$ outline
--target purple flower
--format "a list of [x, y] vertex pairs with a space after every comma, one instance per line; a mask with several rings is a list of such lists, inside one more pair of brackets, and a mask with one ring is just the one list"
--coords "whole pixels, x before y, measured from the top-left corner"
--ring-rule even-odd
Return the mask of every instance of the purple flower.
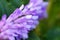
[[2, 40], [4, 39], [5, 40], [6, 39], [11, 40], [15, 40], [15, 37], [21, 40], [21, 38], [24, 39], [28, 38], [28, 35], [29, 31], [35, 29], [39, 22], [39, 19], [46, 17], [47, 17], [46, 10], [47, 5], [48, 3], [47, 2], [43, 2], [43, 0], [30, 0], [29, 5], [28, 3], [25, 7], [22, 3], [22, 6], [21, 7], [16, 9], [7, 19], [6, 16], [7, 15], [3, 15], [1, 20], [0, 21], [0, 40], [1, 40], [2, 37]]

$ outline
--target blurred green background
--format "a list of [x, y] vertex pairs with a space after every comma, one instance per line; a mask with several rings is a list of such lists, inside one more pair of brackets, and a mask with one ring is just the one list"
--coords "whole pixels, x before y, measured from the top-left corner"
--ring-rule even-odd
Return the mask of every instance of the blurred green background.
[[[47, 14], [48, 12], [48, 18], [46, 19], [40, 20], [40, 23], [35, 30], [34, 30], [29, 33], [29, 37], [28, 40], [60, 40], [60, 0], [43, 0], [48, 2]], [[0, 0], [0, 18], [1, 20], [1, 16], [4, 14], [8, 15], [6, 16], [8, 17], [15, 9], [20, 7], [22, 3], [26, 5], [27, 3], [28, 5], [29, 0]]]

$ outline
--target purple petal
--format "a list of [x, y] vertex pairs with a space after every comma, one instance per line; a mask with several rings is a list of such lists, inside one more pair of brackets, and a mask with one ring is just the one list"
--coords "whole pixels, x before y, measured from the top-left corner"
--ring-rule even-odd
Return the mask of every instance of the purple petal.
[[6, 21], [6, 17], [7, 18], [5, 14], [2, 16], [2, 20], [5, 21]]
[[8, 17], [7, 22], [10, 22], [15, 19], [22, 15], [20, 10], [18, 8]]

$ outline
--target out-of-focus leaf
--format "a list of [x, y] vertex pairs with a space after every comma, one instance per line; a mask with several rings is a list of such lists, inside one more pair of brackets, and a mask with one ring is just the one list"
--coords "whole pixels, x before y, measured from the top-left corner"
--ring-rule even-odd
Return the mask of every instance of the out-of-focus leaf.
[[22, 2], [24, 5], [28, 4], [30, 0], [22, 0]]
[[[0, 15], [1, 15], [0, 18], [3, 14], [7, 14], [7, 16], [9, 16], [9, 14], [11, 14], [12, 13], [12, 10], [14, 10], [14, 7], [12, 8], [12, 4], [10, 9], [9, 3], [6, 0], [3, 1], [3, 0], [0, 0]], [[11, 10], [11, 9], [13, 9]]]
[[2, 0], [0, 0], [0, 16], [2, 16], [2, 14], [6, 13], [4, 5], [7, 4]]
[[40, 29], [40, 37], [42, 40], [46, 40], [46, 33], [48, 30], [49, 29], [47, 20], [45, 19], [41, 20], [40, 21], [39, 27]]
[[21, 0], [10, 0], [8, 1], [12, 4], [11, 5], [15, 6], [15, 8], [17, 8], [21, 6], [22, 2]]
[[29, 36], [28, 40], [40, 40], [40, 38], [35, 34], [36, 33], [32, 31], [32, 32], [29, 33]]
[[60, 40], [60, 15], [59, 17], [60, 13], [60, 0], [49, 0], [49, 5], [48, 10], [49, 16], [48, 23], [48, 27], [50, 27], [50, 28], [47, 33], [46, 36], [47, 34], [47, 40]]
[[0, 19], [3, 14], [7, 14], [8, 17], [16, 8], [18, 8], [23, 4], [27, 5], [26, 4], [30, 1], [28, 0], [0, 0]]
[[60, 27], [54, 27], [48, 31], [47, 35], [47, 39], [50, 40], [60, 40]]
[[12, 5], [10, 4], [12, 3], [7, 3], [9, 4], [5, 6], [7, 6], [6, 9], [7, 13], [6, 13], [8, 17], [16, 8]]
[[58, 15], [60, 15], [60, 0], [49, 0], [49, 7], [48, 9], [49, 17], [48, 21], [49, 27], [55, 26], [54, 25]]

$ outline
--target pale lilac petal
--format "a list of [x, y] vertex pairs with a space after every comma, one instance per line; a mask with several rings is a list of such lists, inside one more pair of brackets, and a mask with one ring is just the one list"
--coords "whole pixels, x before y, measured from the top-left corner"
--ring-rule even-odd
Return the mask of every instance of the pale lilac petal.
[[22, 10], [24, 7], [24, 5], [22, 4], [19, 9]]
[[2, 16], [2, 20], [5, 21], [6, 21], [7, 16], [5, 14]]
[[35, 5], [41, 4], [43, 1], [44, 0], [30, 0], [30, 3], [33, 3]]
[[15, 19], [22, 15], [20, 10], [18, 8], [8, 17], [7, 22], [10, 22]]

